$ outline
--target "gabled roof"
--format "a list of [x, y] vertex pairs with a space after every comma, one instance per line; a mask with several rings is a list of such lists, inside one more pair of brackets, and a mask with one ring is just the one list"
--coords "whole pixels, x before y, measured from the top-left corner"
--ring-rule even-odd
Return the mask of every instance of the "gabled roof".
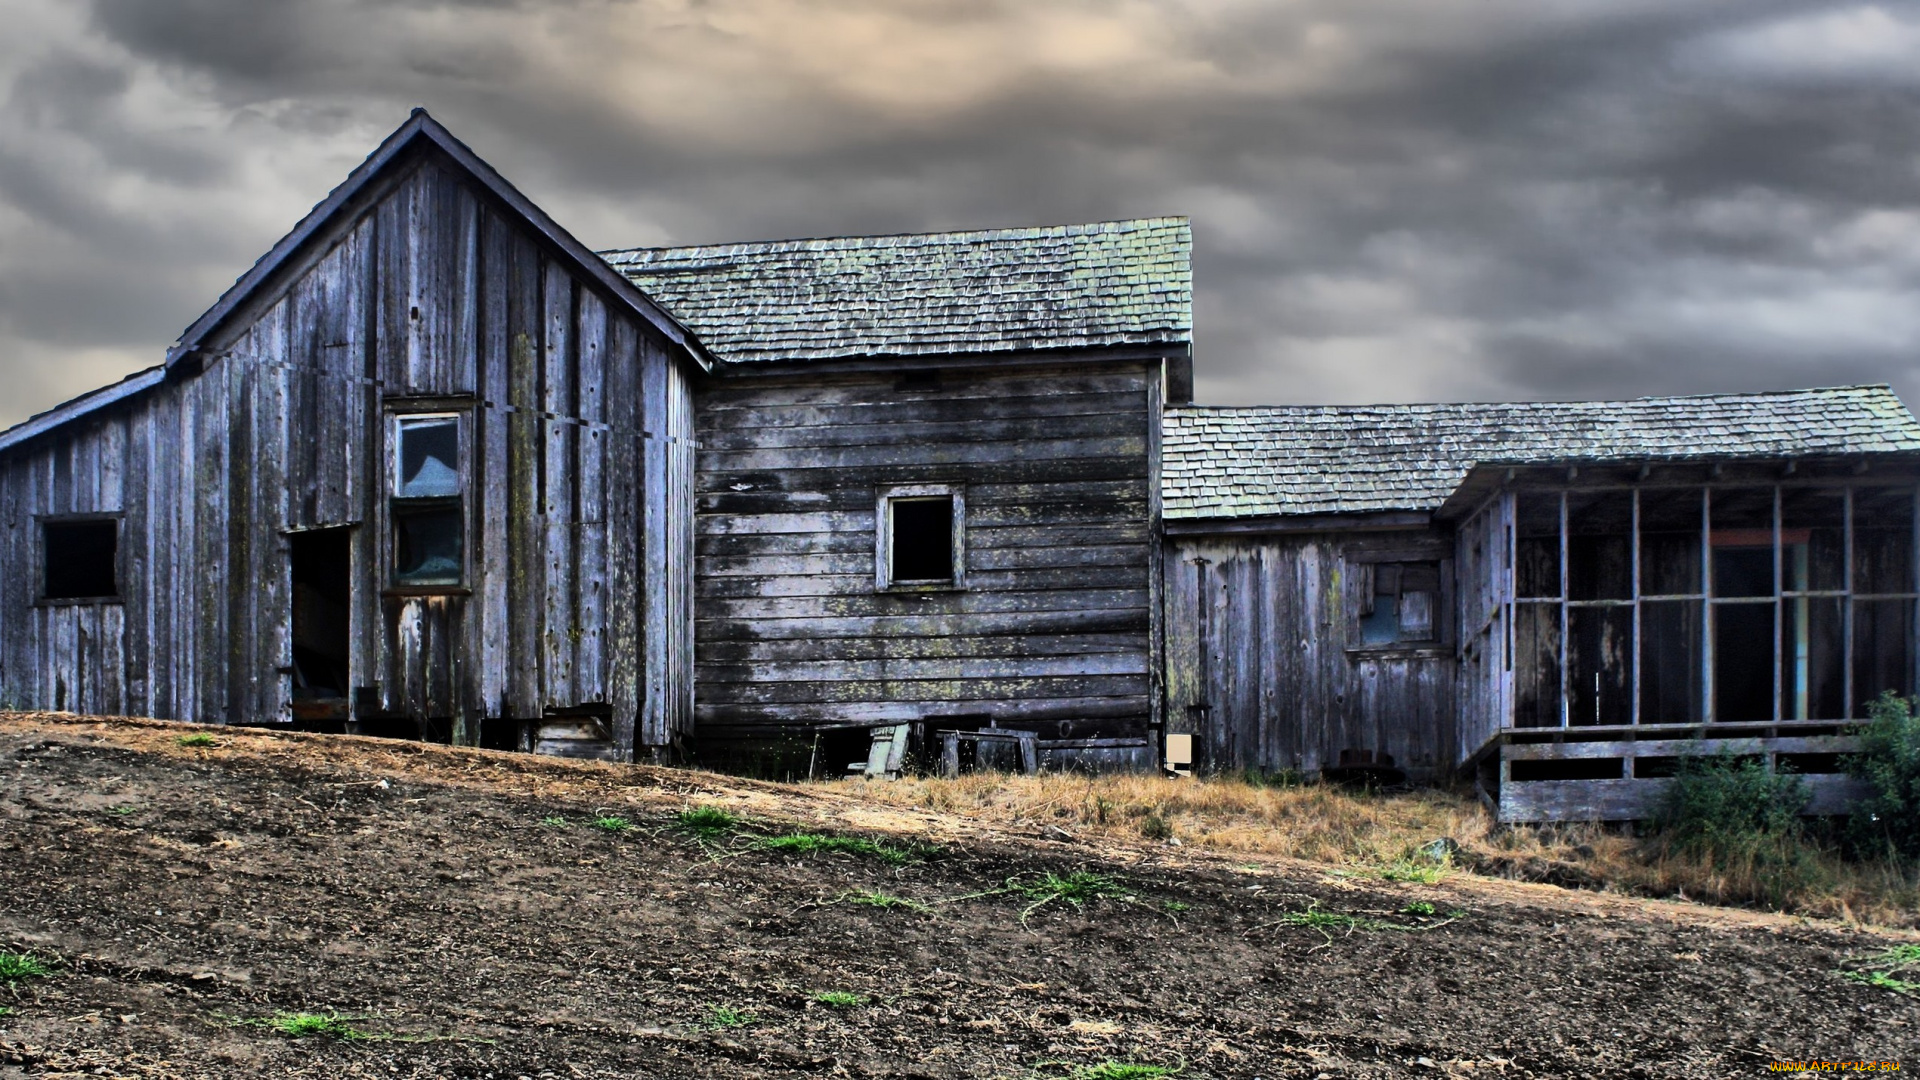
[[1190, 342], [1192, 325], [1191, 228], [1186, 217], [1163, 217], [1067, 226], [603, 251], [607, 261], [691, 326], [720, 359], [737, 362], [965, 353]]
[[191, 353], [259, 288], [337, 216], [353, 204], [356, 196], [388, 167], [425, 143], [433, 146], [573, 263], [584, 275], [600, 284], [615, 298], [704, 365], [708, 363], [703, 346], [690, 332], [629, 280], [615, 272], [422, 109], [417, 107], [408, 119], [225, 292], [211, 308], [196, 320], [167, 352], [166, 364], [170, 367]]
[[1627, 401], [1346, 406], [1178, 407], [1165, 412], [1163, 500], [1167, 519], [1228, 518], [1437, 510], [1475, 465], [1668, 461], [1833, 456], [1920, 451], [1920, 423], [1886, 384], [1769, 393], [1640, 398]]

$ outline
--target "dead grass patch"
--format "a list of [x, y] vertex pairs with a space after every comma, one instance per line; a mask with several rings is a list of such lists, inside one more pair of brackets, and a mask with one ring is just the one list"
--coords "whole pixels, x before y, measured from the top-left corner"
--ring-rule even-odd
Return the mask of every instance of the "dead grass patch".
[[1894, 927], [1920, 927], [1920, 873], [1886, 862], [1851, 862], [1816, 844], [1803, 853], [1817, 868], [1803, 886], [1783, 896], [1768, 862], [1720, 859], [1672, 849], [1620, 827], [1589, 824], [1502, 828], [1471, 794], [1432, 789], [1390, 794], [1359, 792], [1321, 783], [1268, 785], [1237, 778], [1185, 779], [1131, 775], [1096, 777], [1056, 774], [1034, 776], [982, 773], [952, 778], [911, 778], [885, 784], [858, 783], [858, 796], [864, 800], [950, 813], [1016, 827], [1062, 828], [1084, 836], [1139, 843], [1143, 837], [1225, 853], [1246, 853], [1316, 862], [1346, 873], [1411, 883], [1433, 883], [1452, 871], [1657, 897], [1766, 908]]

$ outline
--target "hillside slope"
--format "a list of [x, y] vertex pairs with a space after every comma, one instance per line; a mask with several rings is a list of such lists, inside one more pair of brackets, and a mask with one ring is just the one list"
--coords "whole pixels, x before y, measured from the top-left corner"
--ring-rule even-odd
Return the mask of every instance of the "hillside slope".
[[[1438, 885], [1354, 882], [1299, 863], [1229, 861], [1173, 848], [1100, 846], [863, 802], [839, 791], [766, 785], [703, 773], [571, 762], [382, 741], [213, 729], [214, 746], [182, 745], [188, 726], [14, 714], [0, 717], [0, 950], [54, 959], [54, 975], [0, 985], [0, 1078], [60, 1074], [141, 1077], [1059, 1077], [1109, 1061], [1166, 1066], [1196, 1077], [1577, 1076], [1758, 1075], [1774, 1059], [1920, 1060], [1920, 1001], [1839, 977], [1841, 961], [1907, 941], [1827, 924], [1456, 878]], [[328, 1014], [371, 1038], [289, 1037], [269, 1025], [275, 1014]], [[866, 851], [769, 849], [766, 838], [799, 831], [871, 838]], [[689, 806], [725, 806], [749, 827], [691, 832], [676, 817]], [[1047, 883], [1077, 874], [1087, 897], [1047, 896]], [[616, 832], [591, 823], [616, 816], [632, 826]]]

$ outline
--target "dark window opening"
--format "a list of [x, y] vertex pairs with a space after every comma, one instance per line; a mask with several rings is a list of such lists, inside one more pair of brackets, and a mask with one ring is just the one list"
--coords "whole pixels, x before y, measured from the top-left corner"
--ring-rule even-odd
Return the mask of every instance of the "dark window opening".
[[393, 512], [394, 553], [393, 560], [395, 583], [404, 586], [454, 585], [461, 583], [463, 566], [464, 515], [458, 502], [436, 501], [428, 504], [396, 503]]
[[1844, 601], [1838, 597], [1797, 598], [1782, 602], [1782, 633], [1780, 682], [1783, 699], [1782, 716], [1787, 719], [1828, 719], [1846, 715], [1844, 697]]
[[1883, 692], [1890, 690], [1903, 695], [1912, 694], [1914, 685], [1913, 658], [1914, 600], [1856, 601], [1854, 605], [1853, 676], [1853, 707], [1855, 716], [1866, 716], [1868, 704]]
[[1776, 772], [1799, 775], [1839, 774], [1847, 771], [1846, 755], [1838, 754], [1804, 753], [1800, 754], [1780, 754], [1776, 756]]
[[1642, 595], [1649, 596], [1697, 594], [1701, 592], [1702, 550], [1700, 536], [1703, 520], [1703, 492], [1696, 489], [1654, 490], [1640, 492], [1640, 587]]
[[1568, 722], [1572, 725], [1624, 725], [1633, 723], [1633, 620], [1631, 608], [1612, 606], [1591, 608], [1572, 608], [1569, 612]]
[[1777, 576], [1774, 565], [1774, 488], [1735, 488], [1714, 490], [1710, 499], [1712, 564], [1712, 593], [1718, 597], [1768, 597], [1773, 595]]
[[1861, 488], [1854, 494], [1854, 592], [1868, 594], [1913, 592], [1915, 586], [1913, 571], [1914, 517], [1912, 489]]
[[1363, 645], [1415, 644], [1436, 642], [1439, 637], [1436, 620], [1439, 606], [1440, 568], [1438, 562], [1372, 563], [1373, 589], [1363, 600], [1359, 614], [1360, 640]]
[[1575, 600], [1606, 600], [1629, 599], [1633, 596], [1632, 546], [1633, 540], [1633, 497], [1631, 492], [1570, 493], [1568, 495], [1567, 539], [1569, 599]]
[[1516, 607], [1514, 633], [1514, 725], [1521, 727], [1558, 727], [1562, 722], [1560, 659], [1560, 606], [1545, 604], [1524, 604]]
[[118, 521], [108, 520], [44, 523], [44, 599], [89, 599], [117, 597], [117, 555]]
[[1516, 594], [1522, 597], [1548, 598], [1561, 596], [1560, 547], [1560, 498], [1558, 494], [1522, 494], [1517, 497], [1516, 520]]
[[1509, 765], [1509, 778], [1516, 782], [1620, 779], [1624, 777], [1623, 758], [1582, 759], [1582, 758], [1557, 760], [1514, 760]]
[[1641, 722], [1652, 724], [1680, 724], [1700, 722], [1702, 715], [1702, 625], [1701, 600], [1647, 602], [1642, 606], [1640, 650]]
[[889, 504], [892, 531], [889, 546], [891, 557], [891, 580], [897, 582], [951, 581], [954, 577], [953, 539], [953, 497], [947, 496], [895, 498]]
[[1713, 615], [1713, 657], [1714, 719], [1721, 722], [1764, 721], [1774, 718], [1774, 605], [1767, 603], [1714, 604]]

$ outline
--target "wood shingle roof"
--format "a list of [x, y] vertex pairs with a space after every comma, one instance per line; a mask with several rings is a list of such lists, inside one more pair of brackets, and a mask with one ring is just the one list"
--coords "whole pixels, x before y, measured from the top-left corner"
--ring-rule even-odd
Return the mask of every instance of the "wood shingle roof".
[[1163, 509], [1168, 519], [1227, 518], [1436, 510], [1476, 465], [1707, 460], [1746, 457], [1799, 457], [1920, 451], [1920, 423], [1886, 384], [1782, 392], [1645, 398], [1626, 401], [1345, 406], [1180, 407], [1167, 410], [1164, 421]]
[[1067, 226], [602, 251], [607, 262], [690, 326], [714, 355], [733, 362], [953, 354], [1189, 342], [1192, 323], [1191, 228], [1185, 217], [1163, 217]]

